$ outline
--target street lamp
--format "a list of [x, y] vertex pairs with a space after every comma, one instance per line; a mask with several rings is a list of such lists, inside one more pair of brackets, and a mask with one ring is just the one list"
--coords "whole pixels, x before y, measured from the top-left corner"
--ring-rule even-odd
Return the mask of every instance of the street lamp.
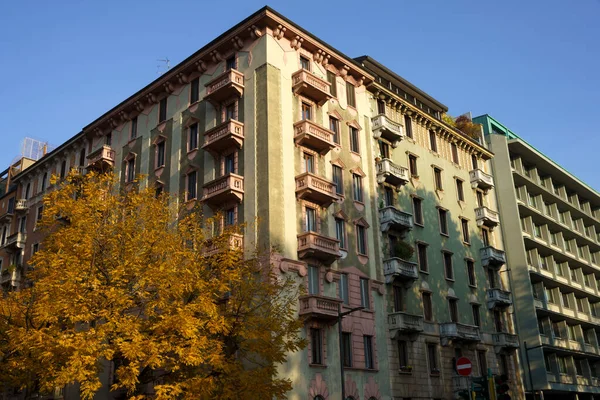
[[345, 391], [344, 363], [344, 359], [342, 339], [342, 321], [343, 317], [357, 311], [365, 309], [365, 306], [356, 307], [342, 313], [341, 310], [341, 303], [338, 303], [338, 317], [337, 315], [339, 349], [340, 355], [339, 359], [340, 363], [341, 379], [341, 386], [342, 400], [346, 400]]

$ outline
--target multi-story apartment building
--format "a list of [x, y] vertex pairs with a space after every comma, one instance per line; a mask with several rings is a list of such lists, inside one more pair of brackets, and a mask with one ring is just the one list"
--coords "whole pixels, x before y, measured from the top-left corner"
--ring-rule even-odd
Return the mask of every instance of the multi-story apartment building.
[[[343, 373], [346, 399], [452, 398], [468, 387], [468, 380], [457, 376], [453, 361], [461, 355], [472, 359], [475, 375], [505, 372], [516, 382], [517, 342], [507, 310], [511, 309], [510, 289], [504, 277], [506, 269], [495, 196], [488, 164], [493, 154], [481, 144], [442, 122], [446, 107], [369, 57], [349, 58], [266, 6], [227, 31], [166, 73], [82, 129], [77, 135], [13, 177], [9, 193], [0, 199], [1, 207], [10, 200], [22, 206], [22, 217], [13, 213], [6, 217], [8, 238], [0, 250], [4, 264], [15, 264], [23, 271], [42, 239], [34, 226], [43, 212], [42, 198], [53, 174], [63, 178], [72, 169], [82, 174], [91, 169], [113, 171], [127, 188], [140, 173], [147, 176], [145, 183], [159, 191], [178, 193], [186, 205], [202, 204], [207, 217], [222, 211], [224, 225], [260, 219], [257, 230], [244, 231], [231, 244], [248, 248], [276, 246], [280, 253], [272, 261], [281, 273], [291, 274], [306, 287], [306, 294], [299, 299], [298, 315], [306, 321], [303, 331], [309, 343], [306, 350], [290, 355], [279, 371], [292, 380], [290, 399], [341, 399]], [[97, 398], [108, 398], [112, 372], [107, 366], [106, 383]], [[77, 388], [68, 388], [64, 398], [77, 398]]]
[[523, 378], [528, 394], [543, 392], [543, 398], [563, 398], [567, 393], [571, 398], [590, 399], [600, 394], [600, 243], [600, 195], [595, 191], [489, 115], [484, 115], [473, 119], [484, 126], [486, 140], [495, 155], [492, 161], [492, 169], [495, 180], [505, 246], [510, 249], [507, 256], [514, 301], [514, 308], [523, 364]]

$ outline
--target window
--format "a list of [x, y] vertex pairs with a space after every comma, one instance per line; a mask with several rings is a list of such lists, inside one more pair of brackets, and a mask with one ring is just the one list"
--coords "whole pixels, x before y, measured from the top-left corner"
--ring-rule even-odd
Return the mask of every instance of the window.
[[323, 360], [322, 356], [323, 352], [322, 339], [322, 334], [321, 329], [310, 328], [311, 352], [311, 364], [319, 364], [319, 365], [323, 364]]
[[25, 192], [24, 198], [27, 199], [29, 199], [31, 190], [31, 183], [27, 183], [26, 187]]
[[318, 267], [313, 265], [309, 265], [308, 272], [308, 293], [311, 295], [318, 295], [319, 293], [319, 269]]
[[37, 210], [36, 221], [40, 221], [42, 219], [43, 215], [43, 205], [41, 206], [39, 206]]
[[490, 244], [490, 234], [488, 230], [486, 229], [482, 229], [481, 231], [482, 235], [482, 239], [484, 247], [485, 246], [489, 246]]
[[556, 304], [556, 300], [554, 296], [554, 290], [548, 288], [544, 288], [547, 302], [554, 304]]
[[135, 178], [135, 159], [136, 158], [132, 157], [127, 160], [126, 165], [126, 182], [133, 182]]
[[223, 157], [224, 165], [224, 175], [232, 173], [235, 173], [235, 153], [229, 153]]
[[164, 122], [167, 118], [167, 97], [164, 98], [159, 101], [159, 123]]
[[[32, 246], [32, 256], [36, 254], [39, 250], [39, 243], [34, 243]], [[0, 265], [1, 267], [1, 262]]]
[[22, 216], [24, 217], [19, 218], [19, 232], [22, 233], [26, 233], [26, 216]]
[[505, 354], [500, 354], [500, 373], [503, 375], [509, 376], [509, 367], [508, 356]]
[[553, 373], [552, 371], [550, 359], [549, 355], [546, 353], [544, 353], [544, 360], [545, 368], [548, 373]]
[[424, 222], [423, 220], [422, 203], [422, 199], [414, 197], [413, 198], [413, 213], [415, 221], [415, 225], [416, 224], [423, 226]]
[[367, 309], [371, 308], [370, 307], [369, 292], [369, 280], [365, 278], [360, 278], [360, 286], [361, 302], [361, 306]]
[[563, 293], [561, 292], [562, 303], [563, 307], [568, 308], [570, 308], [569, 299], [568, 293]]
[[301, 56], [300, 57], [300, 63], [301, 69], [303, 69], [309, 71], [311, 70], [311, 66], [310, 61], [308, 58]]
[[85, 148], [83, 148], [80, 150], [79, 157], [79, 166], [83, 167], [85, 166], [85, 162], [86, 154]]
[[235, 208], [231, 208], [224, 211], [224, 222], [225, 226], [230, 226], [235, 224], [235, 219], [236, 221], [235, 214]]
[[317, 226], [316, 211], [314, 208], [310, 207], [305, 207], [305, 232], [317, 232]]
[[551, 231], [549, 232], [550, 236], [550, 241], [552, 245], [557, 246], [557, 236], [556, 232], [551, 232]]
[[225, 106], [225, 110], [224, 120], [227, 121], [233, 120], [237, 120], [236, 111], [236, 102], [233, 102]]
[[570, 268], [570, 272], [571, 280], [574, 282], [578, 282], [578, 280], [577, 269], [573, 269], [575, 268], [571, 269]]
[[385, 142], [380, 140], [378, 143], [379, 145], [380, 154], [381, 158], [388, 159], [390, 158], [390, 148], [389, 144]]
[[359, 136], [358, 129], [352, 126], [349, 126], [350, 141], [350, 145], [351, 151], [356, 153], [360, 153], [359, 140]]
[[567, 362], [567, 358], [563, 356], [557, 356], [557, 360], [559, 365], [559, 373], [563, 374], [567, 374], [568, 373]]
[[567, 324], [568, 339], [573, 341], [577, 341], [576, 340], [575, 326], [573, 325]]
[[64, 159], [61, 164], [60, 171], [60, 178], [63, 179], [65, 178], [66, 174], [66, 162]]
[[477, 156], [473, 154], [471, 157], [472, 165], [472, 167], [474, 170], [479, 168], [478, 165], [478, 160]]
[[484, 205], [484, 199], [483, 192], [478, 190], [476, 192], [477, 205], [480, 207], [483, 207]]
[[423, 292], [422, 295], [422, 300], [424, 312], [424, 320], [429, 322], [433, 321], [433, 311], [432, 304], [431, 293], [427, 292]]
[[451, 143], [452, 159], [455, 164], [459, 164], [459, 157], [457, 145], [455, 143]]
[[377, 103], [378, 114], [382, 114], [385, 115], [385, 103], [383, 100], [379, 99], [378, 98]]
[[329, 127], [330, 129], [333, 133], [333, 142], [337, 144], [340, 144], [339, 128], [339, 121], [335, 118], [333, 117], [329, 117]]
[[448, 301], [450, 317], [451, 322], [458, 322], [458, 300], [453, 298], [449, 298]]
[[399, 364], [401, 369], [405, 368], [405, 367], [409, 366], [408, 348], [407, 343], [407, 342], [403, 340], [399, 340], [398, 343], [398, 348]]
[[365, 363], [365, 368], [368, 369], [374, 369], [373, 345], [372, 340], [372, 336], [365, 336], [367, 335], [363, 336], [364, 349]]
[[552, 324], [552, 332], [555, 338], [561, 338], [561, 335], [559, 326], [557, 322], [553, 321]]
[[336, 239], [339, 240], [339, 245], [340, 249], [346, 249], [345, 236], [345, 222], [343, 219], [339, 218], [335, 218], [336, 230]]
[[542, 319], [538, 319], [538, 330], [541, 335], [545, 335], [545, 330], [544, 326], [543, 321]]
[[409, 138], [413, 138], [412, 123], [410, 116], [406, 115], [404, 115], [404, 117], [406, 136]]
[[542, 237], [541, 232], [541, 227], [538, 225], [534, 223], [533, 222], [534, 232], [535, 237], [541, 238]]
[[473, 321], [473, 325], [476, 326], [480, 327], [481, 326], [480, 313], [480, 305], [474, 304], [472, 305]]
[[361, 225], [356, 225], [357, 243], [357, 249], [359, 254], [363, 255], [367, 255], [367, 251], [366, 236], [365, 227]]
[[411, 177], [418, 177], [417, 157], [415, 155], [409, 154], [409, 170]]
[[197, 197], [197, 172], [195, 171], [190, 171], [187, 175], [187, 196], [186, 200], [190, 200], [198, 198]]
[[340, 274], [339, 286], [339, 290], [340, 298], [343, 302], [345, 305], [349, 305], [349, 292], [348, 279], [348, 275], [346, 274]]
[[165, 142], [166, 141], [162, 140], [156, 144], [156, 163], [155, 167], [157, 168], [162, 167], [165, 165]]
[[195, 124], [190, 125], [188, 129], [188, 151], [191, 151], [198, 148], [198, 123], [193, 123]]
[[137, 132], [138, 118], [137, 116], [133, 118], [132, 118], [131, 122], [130, 135], [130, 139], [135, 139], [137, 136]]
[[105, 145], [110, 146], [111, 146], [112, 142], [112, 132], [109, 132], [105, 137]]
[[330, 93], [333, 97], [337, 97], [337, 91], [336, 76], [333, 72], [329, 71], [327, 71], [327, 80], [330, 84]]
[[452, 254], [447, 252], [443, 252], [444, 265], [446, 277], [446, 279], [450, 280], [454, 280], [453, 268], [452, 261]]
[[428, 270], [427, 249], [427, 245], [423, 243], [417, 243], [417, 250], [418, 262], [420, 271], [427, 272]]
[[305, 102], [302, 102], [302, 107], [301, 112], [302, 110], [301, 119], [304, 120], [311, 120], [312, 118], [312, 106], [309, 104]]
[[448, 235], [448, 227], [447, 214], [447, 210], [446, 210], [439, 208], [438, 211], [440, 229], [440, 233], [444, 235]]
[[397, 286], [395, 285], [393, 286], [394, 306], [394, 310], [395, 312], [399, 312], [404, 311], [404, 292], [401, 286]]
[[362, 182], [362, 178], [361, 176], [357, 174], [353, 174], [353, 191], [354, 201], [361, 202], [363, 202], [363, 193]]
[[42, 176], [41, 187], [41, 191], [44, 191], [46, 189], [47, 181], [47, 173], [44, 173], [43, 178]]
[[354, 84], [353, 86], [350, 82], [346, 82], [346, 90], [347, 102], [348, 106], [350, 106], [356, 108], [355, 89]]
[[351, 333], [346, 332], [342, 332], [342, 352], [343, 366], [346, 367], [352, 367], [352, 352]]
[[304, 152], [306, 153], [303, 153], [304, 167], [305, 172], [311, 173], [315, 173], [314, 162], [314, 157], [312, 154], [308, 153]]
[[592, 287], [591, 284], [590, 275], [592, 274], [583, 274], [584, 281], [584, 285], [587, 287]]
[[227, 70], [236, 69], [236, 59], [235, 55], [230, 56], [232, 57], [227, 58], [226, 63], [226, 68]]
[[494, 310], [493, 313], [494, 324], [496, 332], [502, 332], [504, 331], [503, 327], [503, 323], [502, 312], [498, 310]]
[[342, 169], [341, 167], [337, 165], [333, 165], [332, 168], [332, 172], [333, 182], [335, 183], [336, 187], [336, 194], [340, 196], [344, 195], [343, 194], [343, 180]]
[[393, 206], [394, 204], [394, 195], [393, 191], [390, 187], [386, 186], [384, 189], [384, 202], [385, 206]]
[[430, 130], [429, 133], [430, 147], [431, 151], [438, 153], [437, 152], [437, 140], [435, 132], [432, 130]]
[[477, 351], [477, 355], [479, 366], [480, 376], [487, 376], [488, 370], [487, 364], [486, 353], [484, 350], [479, 350]]
[[463, 201], [465, 200], [464, 196], [463, 181], [459, 179], [456, 179], [456, 183], [457, 197], [459, 201]]
[[576, 373], [579, 376], [583, 376], [583, 362], [585, 362], [581, 359], [575, 358], [574, 361]]
[[199, 78], [196, 78], [191, 81], [190, 88], [190, 104], [196, 103], [199, 99]]
[[435, 189], [438, 190], [443, 190], [442, 179], [442, 173], [441, 169], [437, 168], [434, 167], [434, 177]]
[[466, 260], [466, 263], [468, 275], [469, 285], [473, 287], [476, 287], [476, 279], [474, 261], [472, 260]]
[[427, 351], [428, 361], [430, 373], [438, 374], [439, 372], [437, 357], [437, 348], [436, 344], [431, 343], [427, 343]]
[[492, 269], [488, 269], [488, 275], [489, 287], [492, 288], [497, 288], [497, 284], [498, 280], [496, 274], [496, 272]]

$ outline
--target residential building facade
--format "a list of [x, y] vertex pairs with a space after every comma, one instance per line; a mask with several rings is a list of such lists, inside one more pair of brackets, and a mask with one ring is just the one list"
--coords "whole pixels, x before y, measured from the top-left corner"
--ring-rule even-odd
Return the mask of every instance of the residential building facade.
[[566, 398], [591, 399], [600, 394], [600, 335], [600, 195], [595, 191], [489, 115], [483, 115], [474, 119], [484, 127], [486, 141], [495, 155], [492, 161], [492, 170], [495, 180], [505, 246], [511, 250], [506, 253], [514, 301], [514, 313], [520, 341], [521, 360], [527, 360], [523, 364], [522, 377], [529, 397], [542, 395], [546, 399]]

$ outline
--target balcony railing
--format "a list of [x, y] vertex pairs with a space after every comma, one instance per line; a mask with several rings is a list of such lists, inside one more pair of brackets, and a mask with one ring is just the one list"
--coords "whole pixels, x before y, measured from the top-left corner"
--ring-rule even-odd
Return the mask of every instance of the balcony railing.
[[394, 164], [391, 160], [387, 159], [383, 159], [378, 161], [376, 165], [377, 171], [377, 182], [380, 184], [386, 182], [399, 188], [400, 187], [405, 184], [409, 181], [409, 176], [408, 169], [404, 167]]
[[424, 328], [423, 327], [423, 315], [414, 315], [403, 312], [396, 312], [388, 314], [388, 321], [389, 329], [393, 338], [399, 332], [422, 332]]
[[384, 114], [379, 114], [381, 115], [376, 116], [371, 119], [373, 135], [375, 139], [383, 138], [390, 141], [393, 147], [396, 147], [398, 143], [402, 140], [404, 136], [404, 132], [402, 124], [399, 123], [392, 120]]
[[519, 348], [519, 341], [517, 335], [508, 333], [501, 332], [492, 334], [493, 341], [494, 345], [504, 348]]
[[511, 292], [503, 290], [497, 288], [487, 289], [487, 304], [489, 309], [491, 310], [495, 308], [504, 308], [512, 305]]
[[243, 95], [244, 87], [244, 74], [234, 69], [230, 69], [215, 78], [206, 84], [206, 95], [204, 99], [217, 104], [232, 97], [240, 97]]
[[340, 299], [317, 295], [306, 295], [299, 298], [300, 303], [299, 308], [299, 316], [324, 321], [333, 321], [338, 319], [339, 305], [343, 302]]
[[495, 228], [499, 223], [499, 217], [498, 213], [492, 210], [485, 206], [482, 206], [475, 209], [476, 221], [478, 226], [485, 226], [491, 229]]
[[89, 154], [87, 158], [88, 162], [87, 169], [93, 169], [103, 171], [103, 170], [113, 168], [115, 161], [115, 151], [111, 147], [107, 145], [103, 145], [103, 146], [94, 151]]
[[480, 254], [482, 265], [485, 267], [490, 267], [499, 268], [506, 263], [506, 259], [505, 252], [501, 250], [495, 248], [491, 246], [487, 246], [480, 249]]
[[243, 250], [243, 235], [239, 234], [231, 233], [226, 239], [223, 243], [210, 243], [205, 249], [203, 254], [208, 257], [216, 254], [222, 251], [237, 250]]
[[221, 205], [230, 201], [241, 202], [243, 199], [244, 189], [243, 185], [244, 177], [232, 173], [216, 179], [208, 183], [203, 186], [203, 194], [202, 201], [212, 205]]
[[24, 233], [20, 232], [9, 235], [6, 239], [6, 240], [4, 244], [4, 249], [12, 251], [25, 248], [25, 242], [26, 244], [27, 235]]
[[18, 199], [15, 204], [15, 211], [19, 212], [23, 212], [28, 210], [28, 200], [26, 199]]
[[390, 283], [397, 279], [406, 281], [410, 281], [414, 280], [418, 278], [417, 265], [416, 263], [408, 261], [396, 257], [384, 260], [384, 274], [386, 283]]
[[294, 93], [303, 95], [308, 97], [315, 101], [320, 106], [333, 97], [330, 92], [330, 83], [318, 77], [307, 70], [302, 69], [292, 74], [292, 86]]
[[302, 120], [294, 123], [294, 140], [296, 144], [308, 147], [313, 149], [322, 155], [326, 154], [335, 147], [333, 140], [334, 132], [308, 120]]
[[339, 244], [339, 240], [329, 237], [321, 235], [315, 232], [306, 232], [297, 236], [298, 244], [298, 259], [313, 258], [320, 260], [324, 263], [329, 264], [336, 260], [340, 257]]
[[445, 323], [440, 323], [440, 336], [444, 338], [461, 341], [470, 342], [477, 342], [481, 341], [481, 337], [480, 332], [478, 327], [454, 322], [449, 322]]
[[298, 198], [307, 200], [320, 205], [327, 208], [330, 204], [338, 199], [336, 192], [336, 184], [318, 176], [309, 172], [308, 172], [295, 176], [296, 186], [296, 194]]
[[235, 120], [228, 120], [205, 132], [204, 137], [204, 143], [201, 148], [211, 152], [218, 153], [228, 148], [235, 147], [239, 149], [242, 147], [244, 139], [244, 124]]
[[494, 186], [493, 177], [480, 169], [475, 169], [470, 171], [470, 181], [472, 188], [479, 188], [483, 190], [488, 190]]
[[399, 231], [409, 230], [413, 228], [413, 215], [399, 210], [393, 206], [387, 206], [380, 209], [379, 212], [381, 228], [381, 232], [386, 232], [390, 230], [390, 229], [394, 230]]

